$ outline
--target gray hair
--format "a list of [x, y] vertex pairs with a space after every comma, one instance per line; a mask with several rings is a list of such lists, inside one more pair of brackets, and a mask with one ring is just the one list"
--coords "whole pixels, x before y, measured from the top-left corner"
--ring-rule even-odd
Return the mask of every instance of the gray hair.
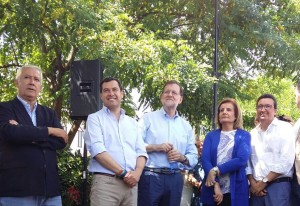
[[17, 70], [16, 77], [15, 79], [18, 80], [20, 77], [23, 70], [27, 68], [32, 68], [37, 70], [38, 72], [39, 70], [40, 76], [41, 80], [40, 78], [41, 84], [43, 79], [43, 74], [41, 68], [37, 66], [33, 65], [25, 65], [21, 67]]

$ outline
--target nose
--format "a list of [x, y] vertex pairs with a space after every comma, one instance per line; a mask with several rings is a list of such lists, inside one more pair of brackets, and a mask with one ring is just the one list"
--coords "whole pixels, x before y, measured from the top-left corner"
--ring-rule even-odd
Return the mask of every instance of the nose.
[[266, 111], [266, 107], [264, 106], [259, 110], [264, 111]]
[[32, 84], [34, 84], [35, 80], [34, 77], [30, 77], [29, 79], [29, 83]]
[[220, 111], [224, 114], [228, 113], [227, 112], [227, 110], [225, 109], [222, 111]]
[[108, 94], [110, 95], [114, 94], [113, 90], [108, 90]]

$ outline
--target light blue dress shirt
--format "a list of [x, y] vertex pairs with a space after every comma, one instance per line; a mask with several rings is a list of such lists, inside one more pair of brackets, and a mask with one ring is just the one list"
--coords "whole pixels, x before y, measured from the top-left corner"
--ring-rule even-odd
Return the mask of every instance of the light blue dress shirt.
[[[192, 128], [188, 122], [179, 116], [177, 112], [173, 118], [169, 117], [162, 107], [161, 109], [156, 111], [145, 114], [139, 122], [139, 127], [146, 145], [153, 144], [172, 143], [174, 148], [187, 157], [191, 166], [184, 165], [178, 162], [176, 167], [179, 169], [191, 169], [197, 164], [198, 160], [198, 154], [196, 146], [195, 147], [194, 133]], [[170, 168], [170, 163], [165, 152], [148, 152], [149, 157], [146, 164], [147, 167], [156, 168]]]
[[98, 162], [93, 158], [98, 154], [103, 152], [107, 152], [122, 168], [128, 171], [133, 171], [136, 167], [136, 161], [139, 156], [143, 156], [148, 157], [145, 146], [145, 144], [138, 130], [138, 125], [136, 121], [132, 118], [126, 115], [123, 109], [121, 111], [121, 115], [119, 121], [116, 118], [110, 111], [107, 107], [103, 107], [101, 110], [89, 115], [87, 119], [86, 126], [86, 130], [84, 134], [84, 138], [87, 148], [90, 153], [92, 158], [89, 165], [89, 172], [101, 172], [111, 174], [115, 174], [110, 170], [109, 170], [104, 167]]
[[34, 126], [37, 126], [36, 119], [36, 115], [37, 101], [34, 105], [33, 111], [31, 111], [30, 106], [30, 104], [28, 103], [20, 97], [18, 95], [17, 97], [21, 102], [25, 108], [32, 121]]

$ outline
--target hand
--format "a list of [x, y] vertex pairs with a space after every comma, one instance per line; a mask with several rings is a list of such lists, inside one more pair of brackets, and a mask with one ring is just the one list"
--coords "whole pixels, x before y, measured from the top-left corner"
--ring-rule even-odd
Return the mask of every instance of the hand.
[[158, 149], [156, 150], [161, 151], [167, 153], [171, 150], [173, 149], [173, 145], [170, 143], [164, 143], [157, 145], [158, 147]]
[[14, 120], [9, 120], [9, 123], [13, 125], [18, 125], [18, 122]]
[[188, 174], [188, 176], [187, 181], [191, 183], [194, 179], [195, 179], [193, 174]]
[[183, 161], [183, 157], [179, 151], [177, 150], [172, 149], [172, 151], [171, 149], [168, 153], [167, 151], [167, 156], [169, 161], [174, 161], [181, 162]]
[[135, 171], [129, 171], [125, 176], [123, 180], [124, 180], [124, 181], [129, 187], [133, 187], [136, 186], [140, 178], [140, 174], [141, 175], [139, 172]]
[[267, 184], [261, 181], [256, 181], [258, 182], [252, 182], [250, 185], [250, 191], [253, 195], [257, 196], [261, 196], [266, 195], [267, 190], [266, 192], [265, 188], [267, 185]]
[[187, 179], [188, 183], [189, 183], [194, 186], [195, 182], [198, 181], [194, 178], [193, 174], [188, 174], [188, 178]]
[[63, 138], [63, 139], [65, 142], [66, 144], [68, 141], [68, 135], [65, 130], [58, 128], [48, 127], [48, 134], [53, 136], [56, 137]]
[[208, 177], [207, 175], [207, 179], [205, 185], [209, 187], [210, 187], [216, 184], [215, 177], [216, 179], [216, 172], [211, 169], [209, 172]]
[[197, 181], [196, 177], [195, 179], [193, 175], [194, 174], [189, 174], [187, 179], [188, 183], [192, 184], [191, 185], [199, 188], [200, 187], [202, 182]]
[[265, 196], [267, 194], [267, 190], [265, 189], [264, 189], [258, 193], [257, 196]]
[[221, 204], [221, 203], [223, 199], [223, 194], [220, 187], [218, 183], [215, 183], [214, 188], [214, 194], [215, 192], [214, 196], [213, 194], [214, 200], [217, 204], [217, 205]]

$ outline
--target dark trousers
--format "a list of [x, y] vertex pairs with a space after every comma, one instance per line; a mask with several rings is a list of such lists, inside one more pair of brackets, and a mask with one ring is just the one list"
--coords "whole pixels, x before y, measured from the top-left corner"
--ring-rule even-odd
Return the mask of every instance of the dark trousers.
[[[223, 195], [223, 199], [221, 203], [222, 204], [217, 205], [220, 206], [231, 206], [231, 200], [230, 193], [227, 193]], [[204, 205], [202, 206], [215, 206], [218, 204], [212, 205], [202, 204]]]
[[183, 179], [181, 173], [171, 174], [160, 174], [149, 171], [144, 170], [141, 176], [138, 186], [138, 206], [180, 206], [183, 184]]
[[300, 202], [300, 185], [298, 183], [297, 178], [295, 174], [294, 172], [294, 174], [291, 185], [292, 185], [291, 188], [292, 188], [291, 191], [291, 199], [290, 206], [299, 206]]

